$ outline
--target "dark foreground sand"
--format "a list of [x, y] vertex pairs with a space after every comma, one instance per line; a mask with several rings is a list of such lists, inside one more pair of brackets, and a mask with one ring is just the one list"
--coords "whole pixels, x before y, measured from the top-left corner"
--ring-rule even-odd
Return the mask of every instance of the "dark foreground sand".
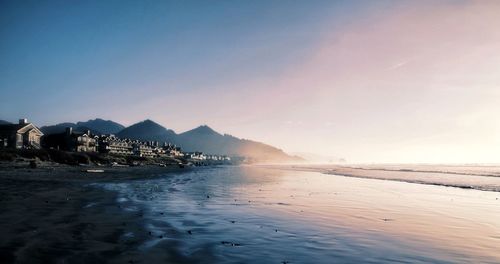
[[83, 167], [48, 166], [36, 169], [10, 168], [3, 166], [0, 170], [0, 263], [138, 263], [138, 258], [143, 263], [148, 261], [186, 263], [196, 262], [196, 259], [185, 259], [175, 251], [175, 245], [170, 245], [168, 241], [164, 241], [160, 251], [148, 256], [142, 256], [137, 247], [152, 236], [142, 225], [143, 212], [130, 212], [122, 210], [123, 203], [119, 204], [115, 193], [91, 185], [96, 182], [152, 178], [170, 172], [179, 172], [188, 169], [157, 167], [153, 166], [122, 168], [124, 167], [102, 168], [106, 173], [90, 173], [82, 172]]

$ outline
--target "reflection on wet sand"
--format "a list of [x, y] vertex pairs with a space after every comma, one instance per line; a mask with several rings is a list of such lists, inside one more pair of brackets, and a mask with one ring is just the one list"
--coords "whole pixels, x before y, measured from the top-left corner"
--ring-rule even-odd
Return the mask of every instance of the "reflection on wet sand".
[[281, 263], [285, 262], [296, 263], [368, 262], [492, 262], [500, 262], [500, 193], [390, 181], [385, 181], [329, 175], [315, 172], [290, 171], [250, 167], [225, 167], [195, 171], [159, 179], [106, 184], [105, 188], [117, 191], [121, 197], [127, 198], [136, 206], [145, 209], [144, 225], [154, 237], [141, 246], [141, 250], [147, 255], [159, 250], [159, 244], [166, 239], [177, 246], [176, 250], [185, 256], [201, 256], [206, 262], [229, 263]]

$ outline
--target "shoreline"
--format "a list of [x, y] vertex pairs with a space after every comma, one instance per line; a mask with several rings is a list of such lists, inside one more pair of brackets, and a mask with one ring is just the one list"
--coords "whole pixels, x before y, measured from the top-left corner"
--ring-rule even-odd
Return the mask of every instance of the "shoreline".
[[500, 177], [495, 174], [485, 174], [453, 171], [427, 170], [403, 169], [392, 169], [381, 166], [375, 167], [363, 167], [359, 166], [353, 167], [342, 165], [286, 165], [257, 165], [260, 167], [295, 171], [316, 172], [324, 174], [365, 179], [382, 180], [402, 182], [417, 184], [440, 186], [483, 191], [500, 192]]
[[[296, 168], [291, 172], [272, 170], [262, 174], [257, 165], [247, 169], [226, 167], [218, 170], [200, 168], [200, 174], [193, 168], [168, 168], [156, 166], [124, 167], [99, 167], [109, 171], [102, 173], [81, 173], [82, 167], [63, 166], [55, 168], [19, 169], [0, 170], [0, 234], [0, 258], [10, 263], [234, 263], [234, 257], [238, 258], [240, 263], [253, 263], [246, 250], [264, 250], [278, 243], [301, 245], [309, 238], [309, 233], [300, 233], [305, 223], [318, 220], [318, 229], [309, 229], [313, 232], [324, 231], [321, 226], [337, 231], [323, 235], [324, 240], [346, 234], [347, 242], [357, 240], [335, 227], [344, 227], [356, 230], [368, 224], [388, 234], [405, 236], [412, 240], [414, 235], [423, 232], [422, 239], [436, 239], [422, 224], [432, 218], [437, 209], [446, 212], [447, 208], [473, 207], [479, 201], [495, 207], [498, 199], [494, 193], [484, 194], [479, 198], [473, 193], [455, 195], [461, 191], [429, 188], [391, 183], [360, 181], [346, 177], [325, 177], [318, 173], [302, 173]], [[321, 260], [343, 256], [357, 257], [349, 253], [359, 250], [351, 247], [345, 254], [326, 252], [319, 244], [313, 253], [306, 251], [296, 256], [286, 247], [279, 247], [278, 253], [270, 253], [274, 263], [284, 260], [283, 256], [290, 256], [290, 262], [300, 262], [302, 254], [308, 254]], [[417, 196], [427, 192], [437, 194], [440, 202], [427, 204], [428, 200], [416, 200], [412, 197], [404, 196], [402, 190], [414, 190]], [[415, 207], [422, 218], [408, 218], [407, 207]], [[440, 226], [455, 220], [452, 210], [445, 214]], [[455, 224], [476, 230], [477, 226], [459, 219]], [[356, 233], [372, 241], [378, 241], [379, 237], [366, 232]], [[447, 255], [437, 255], [436, 259], [465, 259], [455, 256], [452, 251]], [[490, 234], [488, 229], [482, 229], [482, 234], [472, 237], [481, 241]], [[303, 240], [297, 241], [286, 239], [288, 233], [295, 234]], [[387, 192], [384, 186], [398, 187], [399, 193]], [[377, 247], [373, 247], [372, 257], [380, 260]], [[404, 230], [412, 229], [414, 233], [398, 233], [398, 225]], [[287, 214], [296, 217], [294, 221], [283, 222]], [[455, 245], [453, 240], [442, 239], [440, 243]], [[476, 249], [463, 246], [473, 257]], [[363, 217], [359, 217], [359, 205], [364, 205]], [[307, 183], [313, 177], [323, 184]], [[255, 212], [268, 212], [253, 219]], [[391, 248], [390, 241], [380, 248]], [[381, 211], [372, 205], [384, 205]], [[447, 248], [437, 246], [440, 252]], [[372, 186], [380, 187], [372, 192]], [[462, 237], [470, 234], [464, 232]]]
[[[16, 167], [9, 163], [0, 163], [0, 179], [30, 180], [41, 181], [57, 181], [94, 182], [109, 181], [126, 180], [154, 178], [160, 176], [170, 173], [189, 171], [196, 167], [179, 167], [178, 165], [164, 166], [153, 165], [131, 166], [101, 166], [91, 165], [79, 166], [65, 165], [54, 163], [44, 164], [35, 168], [30, 168], [27, 166], [20, 166]], [[102, 170], [102, 172], [87, 172], [87, 170]]]

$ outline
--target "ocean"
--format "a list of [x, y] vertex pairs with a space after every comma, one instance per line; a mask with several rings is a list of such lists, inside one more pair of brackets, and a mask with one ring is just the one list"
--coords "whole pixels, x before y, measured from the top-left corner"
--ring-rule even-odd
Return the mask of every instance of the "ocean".
[[[228, 166], [198, 169], [183, 173], [170, 174], [154, 179], [93, 184], [98, 188], [103, 188], [117, 193], [116, 202], [123, 211], [140, 213], [144, 232], [148, 232], [148, 238], [137, 246], [137, 263], [141, 262], [142, 257], [158, 261], [185, 263], [466, 263], [500, 263], [500, 192], [476, 189], [468, 189], [413, 182], [352, 177], [319, 172], [247, 166]], [[130, 233], [122, 234], [123, 239], [132, 238], [138, 234]]]

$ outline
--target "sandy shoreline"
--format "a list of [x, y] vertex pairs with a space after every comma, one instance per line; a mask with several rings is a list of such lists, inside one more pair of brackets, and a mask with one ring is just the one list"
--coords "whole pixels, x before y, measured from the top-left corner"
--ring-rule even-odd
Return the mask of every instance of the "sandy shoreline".
[[[167, 173], [189, 171], [190, 167], [181, 168], [178, 166], [172, 166], [162, 167], [154, 165], [135, 166], [131, 167], [125, 166], [73, 166], [57, 164], [45, 164], [33, 169], [26, 166], [14, 166], [5, 163], [0, 165], [0, 179], [36, 180], [37, 181], [68, 181], [85, 182], [108, 181], [119, 180], [142, 179], [157, 177]], [[103, 170], [103, 172], [95, 173], [85, 172], [88, 170]]]
[[319, 172], [325, 174], [368, 179], [387, 180], [430, 185], [434, 185], [467, 189], [472, 189], [486, 191], [500, 192], [500, 167], [496, 166], [460, 166], [438, 165], [395, 165], [391, 166], [373, 165], [358, 166], [330, 165], [260, 165], [260, 167], [288, 170]]
[[[387, 253], [393, 261], [412, 259], [421, 264], [445, 259], [458, 264], [479, 258], [494, 263], [498, 258], [498, 201], [497, 193], [400, 183], [396, 181], [381, 181], [365, 180], [360, 177], [336, 177], [313, 172], [303, 172], [304, 168], [260, 168], [256, 166], [225, 166], [218, 168], [168, 168], [156, 166], [130, 167], [100, 167], [105, 173], [86, 173], [81, 171], [92, 167], [47, 166], [35, 169], [21, 168], [0, 168], [0, 259], [5, 263], [280, 263], [289, 260], [294, 263], [369, 262], [387, 260]], [[466, 239], [472, 243], [462, 243]]]
[[[313, 172], [261, 168], [253, 166], [240, 166], [209, 169], [142, 181], [132, 181], [104, 184], [105, 188], [119, 192], [121, 201], [134, 201], [136, 208], [149, 208], [144, 221], [146, 228], [156, 234], [165, 234], [167, 238], [150, 240], [146, 249], [149, 255], [161, 254], [165, 247], [156, 243], [168, 240], [177, 242], [175, 249], [186, 257], [202, 259], [201, 263], [302, 263], [385, 263], [389, 262], [434, 263], [498, 263], [498, 229], [499, 201], [498, 193], [416, 184], [329, 175]], [[165, 228], [165, 223], [174, 228]]]
[[90, 173], [82, 172], [83, 167], [59, 166], [48, 166], [50, 167], [31, 169], [25, 168], [0, 168], [0, 235], [0, 259], [8, 263], [137, 263], [137, 259], [164, 260], [171, 260], [177, 263], [190, 262], [194, 259], [185, 260], [168, 241], [164, 241], [164, 247], [169, 248], [163, 252], [146, 257], [138, 249], [140, 245], [157, 234], [150, 234], [143, 226], [143, 211], [123, 211], [124, 203], [118, 203], [116, 193], [100, 188], [93, 183], [156, 178], [175, 172], [189, 171], [191, 169], [169, 168], [154, 166], [128, 167], [104, 167], [105, 173]]

